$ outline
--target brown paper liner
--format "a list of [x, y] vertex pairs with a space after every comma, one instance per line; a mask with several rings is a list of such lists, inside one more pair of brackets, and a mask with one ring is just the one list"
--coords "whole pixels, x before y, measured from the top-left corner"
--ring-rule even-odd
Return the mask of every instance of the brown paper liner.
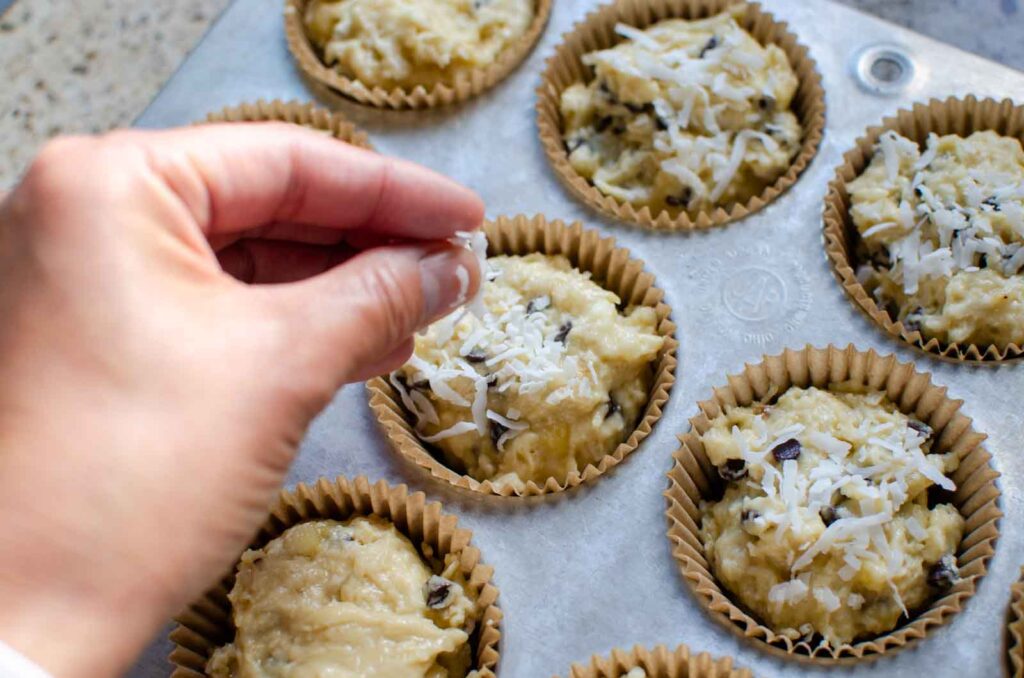
[[364, 105], [400, 110], [405, 109], [421, 109], [441, 107], [464, 101], [489, 89], [509, 75], [528, 55], [539, 38], [550, 16], [552, 0], [536, 0], [534, 18], [524, 34], [503, 49], [491, 64], [459, 75], [452, 83], [438, 83], [428, 89], [420, 85], [412, 89], [397, 87], [390, 90], [365, 84], [357, 79], [346, 77], [324, 63], [306, 34], [303, 21], [307, 0], [286, 0], [284, 12], [285, 32], [289, 48], [300, 69], [311, 79]]
[[292, 123], [328, 132], [336, 138], [356, 146], [369, 149], [373, 148], [366, 134], [342, 115], [319, 107], [313, 104], [294, 101], [284, 102], [280, 100], [266, 101], [261, 99], [253, 103], [247, 103], [225, 108], [207, 115], [206, 122], [246, 122], [279, 121]]
[[[423, 492], [409, 493], [406, 485], [390, 486], [384, 480], [372, 485], [361, 475], [353, 481], [340, 477], [333, 481], [321, 478], [312, 487], [301, 483], [292, 491], [282, 491], [251, 547], [260, 547], [292, 526], [307, 521], [321, 519], [343, 520], [358, 515], [377, 515], [390, 521], [417, 546], [428, 543], [439, 557], [452, 553], [458, 555], [461, 569], [470, 587], [476, 592], [482, 613], [478, 625], [471, 638], [474, 648], [475, 667], [482, 676], [493, 678], [499, 659], [502, 613], [496, 602], [499, 592], [491, 582], [493, 568], [481, 562], [479, 550], [471, 545], [472, 531], [457, 526], [457, 517], [442, 512], [441, 503], [427, 503]], [[232, 572], [176, 618], [178, 624], [169, 637], [175, 646], [168, 659], [175, 667], [171, 678], [197, 678], [205, 675], [206, 663], [215, 649], [231, 641], [234, 635], [230, 604], [227, 595], [234, 583], [235, 572], [233, 567]]]
[[668, 18], [698, 19], [714, 15], [737, 3], [737, 0], [618, 0], [589, 14], [568, 33], [549, 59], [538, 90], [537, 121], [541, 142], [555, 173], [574, 196], [601, 213], [646, 228], [671, 231], [684, 231], [721, 225], [744, 217], [761, 209], [791, 187], [816, 154], [823, 134], [825, 119], [825, 100], [819, 72], [808, 51], [788, 29], [787, 24], [776, 20], [756, 3], [746, 3], [746, 11], [737, 22], [762, 44], [774, 43], [784, 50], [800, 84], [793, 102], [793, 109], [803, 128], [803, 142], [788, 171], [746, 203], [721, 206], [694, 214], [684, 212], [673, 218], [667, 210], [653, 215], [649, 207], [637, 208], [600, 192], [571, 166], [562, 137], [560, 106], [561, 94], [569, 85], [591, 79], [590, 69], [582, 64], [583, 54], [608, 48], [622, 40], [613, 29], [618, 22], [641, 28]]
[[[665, 495], [667, 502], [668, 534], [680, 571], [699, 601], [714, 619], [772, 653], [819, 663], [853, 663], [898, 650], [925, 637], [931, 629], [947, 623], [974, 593], [977, 583], [986, 572], [998, 534], [1000, 492], [995, 482], [999, 475], [990, 465], [991, 455], [980, 445], [986, 436], [973, 430], [971, 419], [960, 412], [961, 401], [948, 398], [945, 387], [935, 386], [927, 373], [916, 372], [913, 364], [898, 362], [895, 356], [861, 351], [852, 346], [840, 348], [831, 345], [825, 348], [809, 347], [763, 358], [761, 363], [746, 366], [742, 373], [728, 376], [728, 385], [714, 389], [712, 398], [699, 403], [700, 414], [690, 419], [691, 430], [681, 437]], [[962, 580], [905, 624], [877, 638], [831, 648], [812, 647], [805, 641], [794, 641], [775, 633], [731, 600], [728, 592], [720, 587], [710, 569], [699, 534], [701, 520], [700, 501], [716, 498], [722, 486], [699, 438], [710, 428], [712, 420], [730, 406], [744, 406], [793, 386], [826, 388], [830, 383], [849, 381], [883, 392], [903, 411], [930, 425], [937, 434], [935, 450], [956, 452], [961, 464], [951, 477], [957, 487], [952, 502], [965, 518], [965, 533], [957, 554]]]
[[675, 326], [670, 317], [671, 309], [662, 302], [663, 292], [655, 286], [654, 276], [643, 271], [643, 262], [630, 257], [629, 250], [616, 247], [614, 238], [601, 238], [598, 232], [584, 229], [578, 221], [568, 226], [560, 221], [548, 221], [542, 216], [501, 217], [483, 226], [489, 241], [489, 255], [523, 255], [535, 252], [565, 255], [579, 270], [592, 272], [594, 281], [618, 295], [624, 304], [649, 306], [655, 309], [658, 321], [657, 331], [666, 341], [655, 362], [653, 382], [648, 402], [635, 429], [628, 438], [596, 465], [587, 465], [582, 472], [575, 471], [566, 478], [549, 477], [541, 486], [530, 480], [522, 490], [506, 485], [497, 486], [488, 480], [480, 481], [452, 470], [438, 460], [418, 437], [395, 389], [383, 378], [374, 378], [367, 382], [370, 407], [389, 442], [402, 456], [428, 471], [433, 476], [460, 488], [485, 494], [527, 496], [559, 492], [596, 478], [618, 464], [646, 438], [661, 415], [675, 377], [677, 341], [674, 336]]
[[1009, 647], [1008, 652], [1010, 663], [1010, 675], [1014, 678], [1024, 678], [1024, 568], [1022, 568], [1020, 580], [1011, 586], [1011, 600], [1009, 612], [1010, 619], [1007, 628]]
[[879, 126], [869, 128], [846, 154], [829, 186], [824, 209], [824, 231], [825, 249], [834, 273], [853, 304], [887, 333], [921, 350], [948, 360], [963, 362], [996, 362], [1024, 357], [1024, 347], [1010, 342], [1003, 346], [948, 343], [923, 337], [919, 331], [909, 329], [880, 306], [856, 278], [856, 252], [859, 236], [850, 216], [850, 198], [845, 185], [861, 174], [872, 158], [875, 144], [883, 131], [892, 130], [920, 144], [925, 142], [929, 132], [967, 136], [976, 131], [992, 130], [1003, 136], [1024, 138], [1024, 106], [1016, 105], [1010, 100], [976, 99], [973, 95], [963, 99], [951, 98], [915, 104], [911, 110], [899, 110], [895, 116], [885, 118]]
[[592, 656], [589, 664], [572, 664], [568, 678], [621, 678], [630, 670], [638, 667], [644, 669], [648, 678], [752, 678], [750, 670], [734, 668], [732, 658], [714, 658], [707, 653], [693, 655], [687, 646], [681, 645], [671, 650], [662, 645], [650, 649], [637, 645], [631, 650], [613, 649], [609, 657]]

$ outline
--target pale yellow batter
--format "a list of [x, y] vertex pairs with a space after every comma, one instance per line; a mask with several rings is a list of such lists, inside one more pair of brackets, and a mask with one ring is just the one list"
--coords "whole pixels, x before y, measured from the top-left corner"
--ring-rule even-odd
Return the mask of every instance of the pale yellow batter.
[[802, 129], [790, 107], [799, 82], [782, 49], [774, 45], [763, 46], [737, 24], [733, 14], [725, 13], [699, 21], [665, 20], [643, 31], [620, 24], [616, 29], [626, 39], [612, 48], [585, 55], [584, 63], [593, 68], [594, 78], [588, 84], [577, 83], [564, 90], [561, 101], [564, 139], [572, 167], [603, 193], [636, 206], [650, 206], [652, 213], [692, 211], [749, 200], [787, 171], [801, 144]]
[[959, 463], [954, 454], [930, 454], [933, 433], [928, 426], [904, 415], [879, 392], [843, 392], [839, 384], [831, 390], [789, 388], [775, 404], [732, 408], [714, 420], [702, 439], [709, 458], [727, 483], [723, 499], [704, 504], [701, 535], [713, 574], [733, 598], [781, 635], [836, 645], [881, 635], [895, 628], [903, 614], [911, 615], [958, 579], [955, 555], [964, 531], [964, 520], [953, 505], [935, 500], [929, 509], [929, 488], [955, 489], [947, 476]]
[[652, 382], [652, 365], [665, 340], [656, 332], [657, 317], [653, 309], [641, 306], [618, 312], [619, 299], [570, 265], [566, 258], [533, 254], [522, 257], [494, 257], [487, 260], [488, 280], [483, 286], [483, 319], [467, 313], [436, 323], [423, 335], [417, 337], [414, 358], [390, 378], [407, 409], [414, 415], [421, 438], [441, 450], [446, 464], [477, 479], [520, 486], [530, 479], [540, 485], [550, 477], [560, 480], [609, 454], [631, 433], [646, 402]]
[[490, 65], [505, 48], [526, 32], [534, 17], [534, 0], [311, 0], [306, 8], [305, 25], [309, 37], [322, 51], [324, 60], [341, 74], [358, 80], [369, 86], [410, 88], [419, 85], [430, 87], [439, 83], [451, 83], [457, 75]]
[[389, 522], [371, 515], [342, 522], [327, 520], [298, 524], [259, 550], [246, 551], [239, 564], [236, 583], [230, 594], [236, 631], [234, 642], [215, 651], [206, 670], [215, 678], [464, 678], [472, 663], [468, 639], [478, 618], [475, 599], [452, 556], [448, 556], [436, 575], [405, 536]]
[[1019, 140], [984, 131], [966, 137], [930, 135], [924, 151], [917, 144], [890, 131], [882, 136], [867, 170], [848, 186], [851, 199], [851, 216], [861, 236], [859, 278], [876, 300], [909, 327], [939, 341], [984, 345], [1024, 344], [1024, 151]]

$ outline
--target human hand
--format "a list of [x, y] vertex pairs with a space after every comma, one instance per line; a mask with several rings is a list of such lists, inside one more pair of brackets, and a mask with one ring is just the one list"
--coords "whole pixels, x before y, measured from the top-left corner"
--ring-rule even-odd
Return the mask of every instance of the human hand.
[[342, 384], [392, 370], [409, 358], [414, 331], [452, 310], [459, 294], [458, 266], [471, 273], [470, 295], [480, 282], [473, 255], [444, 241], [456, 231], [478, 227], [483, 206], [473, 193], [421, 168], [364, 151], [295, 126], [263, 123], [219, 125], [161, 132], [124, 131], [97, 138], [70, 138], [50, 143], [0, 209], [0, 638], [60, 677], [112, 675], [123, 671], [162, 623], [225, 572], [259, 527], [308, 424]]

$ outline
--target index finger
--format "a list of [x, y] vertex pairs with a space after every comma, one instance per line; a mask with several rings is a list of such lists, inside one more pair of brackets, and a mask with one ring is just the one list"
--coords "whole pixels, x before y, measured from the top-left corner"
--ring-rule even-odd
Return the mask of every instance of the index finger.
[[128, 132], [146, 151], [148, 164], [187, 207], [207, 236], [235, 233], [274, 223], [302, 224], [337, 229], [366, 229], [386, 235], [419, 239], [442, 239], [457, 231], [477, 228], [483, 220], [483, 204], [474, 192], [422, 166], [352, 146], [309, 129], [286, 123], [225, 123], [154, 132]]

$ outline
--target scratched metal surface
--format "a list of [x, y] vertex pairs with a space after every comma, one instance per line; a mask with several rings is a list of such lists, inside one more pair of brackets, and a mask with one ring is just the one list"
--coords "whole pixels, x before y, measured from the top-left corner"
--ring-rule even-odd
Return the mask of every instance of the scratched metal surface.
[[[599, 0], [559, 0], [539, 47], [511, 78], [486, 95], [457, 108], [439, 112], [387, 113], [351, 105], [304, 82], [289, 57], [282, 32], [280, 0], [236, 0], [138, 122], [143, 128], [187, 124], [222, 106], [260, 98], [319, 99], [363, 125], [379, 150], [426, 164], [475, 188], [487, 202], [488, 214], [537, 213], [583, 223], [615, 237], [648, 265], [672, 305], [681, 343], [679, 377], [662, 420], [636, 453], [611, 473], [576, 491], [534, 502], [482, 499], [449, 489], [396, 457], [378, 435], [359, 384], [345, 388], [310, 428], [288, 483], [341, 474], [404, 482], [440, 501], [475, 533], [475, 541], [495, 570], [505, 616], [500, 675], [519, 678], [565, 674], [571, 662], [631, 644], [679, 643], [733, 658], [760, 676], [813, 675], [862, 675], [996, 676], [1004, 674], [1004, 627], [1009, 588], [1024, 558], [1022, 411], [1016, 400], [1024, 391], [1024, 364], [996, 368], [949, 365], [898, 345], [869, 324], [848, 302], [826, 266], [820, 235], [820, 212], [826, 185], [841, 155], [866, 126], [913, 101], [953, 94], [1024, 98], [1024, 75], [825, 0], [769, 0], [768, 8], [790, 24], [810, 50], [824, 76], [828, 108], [826, 137], [816, 159], [793, 189], [758, 215], [716, 230], [688, 235], [649, 234], [603, 219], [574, 201], [554, 179], [536, 139], [532, 104], [543, 62], [561, 36]], [[806, 668], [771, 656], [710, 620], [701, 610], [677, 572], [665, 534], [663, 492], [677, 433], [684, 431], [697, 402], [745, 362], [787, 348], [833, 343], [894, 352], [933, 373], [985, 433], [1002, 477], [1002, 534], [988, 575], [962, 613], [915, 648], [858, 668], [827, 671]], [[903, 46], [918, 66], [912, 84], [899, 96], [879, 97], [860, 90], [851, 77], [851, 58], [864, 46], [883, 41]], [[130, 674], [138, 678], [167, 675], [169, 643], [163, 637], [154, 642]]]

